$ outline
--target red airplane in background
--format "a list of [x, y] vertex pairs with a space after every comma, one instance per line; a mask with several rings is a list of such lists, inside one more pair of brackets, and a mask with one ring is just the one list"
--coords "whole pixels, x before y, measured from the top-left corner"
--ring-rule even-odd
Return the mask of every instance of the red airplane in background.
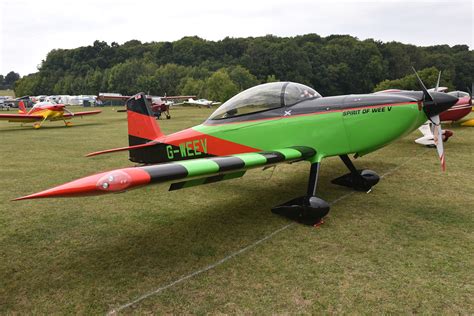
[[[165, 114], [167, 119], [171, 118], [169, 111], [170, 106], [174, 104], [174, 100], [183, 100], [197, 97], [195, 96], [166, 96], [162, 97], [160, 96], [156, 96], [146, 95], [146, 99], [151, 103], [151, 108], [155, 117], [159, 119], [163, 113]], [[97, 96], [97, 100], [104, 101], [123, 101], [124, 103], [133, 96], [112, 95], [104, 94], [100, 94]], [[122, 109], [116, 112], [127, 112], [125, 107]]]
[[459, 120], [465, 117], [471, 112], [472, 108], [472, 99], [470, 94], [466, 92], [460, 91], [452, 91], [447, 93], [456, 97], [460, 100], [451, 108], [440, 114], [440, 120], [444, 122], [449, 121], [454, 122]]
[[101, 113], [100, 110], [80, 112], [73, 113], [67, 109], [64, 104], [56, 104], [49, 102], [40, 102], [35, 104], [28, 112], [22, 100], [19, 104], [20, 109], [18, 114], [0, 114], [0, 120], [8, 120], [9, 122], [32, 123], [34, 128], [37, 129], [41, 127], [45, 120], [54, 121], [63, 120], [66, 126], [70, 126], [73, 124], [65, 119], [81, 116], [92, 115]]

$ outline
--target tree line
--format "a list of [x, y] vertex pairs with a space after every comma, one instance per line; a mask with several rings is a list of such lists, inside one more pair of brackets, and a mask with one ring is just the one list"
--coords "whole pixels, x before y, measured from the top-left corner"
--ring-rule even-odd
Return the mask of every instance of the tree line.
[[5, 75], [6, 76], [0, 75], [0, 90], [13, 89], [15, 85], [16, 81], [17, 81], [20, 79], [20, 75], [17, 73], [13, 71], [10, 71], [10, 72]]
[[[210, 41], [195, 37], [185, 37], [175, 42], [157, 42], [143, 43], [137, 40], [132, 40], [120, 45], [114, 42], [110, 44], [96, 40], [93, 45], [71, 49], [57, 49], [50, 51], [36, 73], [23, 77], [15, 83], [16, 95], [59, 94], [97, 94], [101, 92], [116, 92], [124, 94], [132, 94], [142, 91], [155, 95], [166, 95], [192, 94], [215, 100], [224, 101], [239, 91], [260, 83], [279, 80], [300, 82], [311, 86], [323, 95], [333, 95], [353, 93], [366, 93], [385, 87], [400, 88], [398, 79], [412, 74], [411, 66], [431, 74], [440, 70], [444, 71], [441, 84], [450, 88], [464, 90], [471, 84], [474, 67], [474, 54], [467, 45], [422, 47], [394, 42], [385, 43], [371, 39], [361, 41], [349, 35], [332, 35], [324, 38], [315, 33], [293, 37], [279, 37], [270, 35], [262, 37], [234, 38], [227, 37], [219, 41]], [[419, 89], [415, 81], [408, 80], [411, 84], [402, 88]], [[434, 85], [430, 77], [428, 85]]]

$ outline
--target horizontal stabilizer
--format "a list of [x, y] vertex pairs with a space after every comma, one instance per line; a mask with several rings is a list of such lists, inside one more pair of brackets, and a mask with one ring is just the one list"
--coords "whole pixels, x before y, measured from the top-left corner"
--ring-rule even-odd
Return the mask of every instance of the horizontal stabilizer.
[[131, 146], [111, 149], [100, 151], [90, 153], [86, 155], [86, 157], [90, 157], [99, 155], [104, 154], [113, 153], [123, 151], [127, 151], [129, 150], [141, 148], [154, 146], [162, 143], [153, 141], [148, 143]]

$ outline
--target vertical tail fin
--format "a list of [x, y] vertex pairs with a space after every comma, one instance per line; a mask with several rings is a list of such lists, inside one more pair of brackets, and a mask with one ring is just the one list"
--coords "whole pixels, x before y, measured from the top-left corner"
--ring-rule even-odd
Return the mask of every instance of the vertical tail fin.
[[[139, 93], [132, 97], [126, 102], [128, 122], [128, 130], [129, 146], [133, 146], [142, 145], [156, 140], [164, 135], [161, 131], [153, 114], [149, 103], [144, 93]], [[162, 146], [152, 146], [154, 147], [130, 149], [129, 152], [129, 158], [131, 161], [143, 163], [151, 163], [156, 161], [158, 153], [157, 150]]]
[[130, 160], [137, 163], [150, 164], [166, 162], [170, 160], [168, 151], [170, 146], [162, 142], [161, 138], [165, 136], [161, 131], [154, 117], [150, 106], [146, 97], [143, 93], [139, 93], [127, 100], [126, 104], [128, 121], [128, 130], [129, 146], [125, 147], [96, 152], [86, 155], [89, 156], [94, 156], [107, 153], [118, 152], [128, 150]]
[[139, 93], [129, 99], [126, 103], [127, 108], [128, 124], [129, 145], [132, 146], [144, 144], [163, 136], [164, 136], [159, 127], [153, 114], [150, 106], [144, 93]]
[[22, 114], [27, 114], [27, 111], [23, 101], [21, 101], [23, 100], [19, 101], [18, 105], [19, 109], [19, 113]]

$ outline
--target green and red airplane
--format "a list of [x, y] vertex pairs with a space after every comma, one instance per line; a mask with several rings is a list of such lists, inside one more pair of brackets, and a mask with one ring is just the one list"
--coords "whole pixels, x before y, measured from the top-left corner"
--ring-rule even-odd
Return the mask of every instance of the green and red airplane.
[[[129, 146], [90, 154], [89, 156], [120, 151], [129, 150], [129, 160], [143, 165], [104, 172], [89, 176], [40, 192], [14, 199], [18, 200], [40, 198], [88, 196], [119, 192], [152, 184], [171, 182], [170, 190], [175, 190], [240, 177], [249, 169], [299, 161], [307, 161], [311, 163], [306, 195], [274, 207], [272, 211], [308, 225], [318, 225], [329, 210], [329, 204], [315, 195], [321, 162], [325, 157], [339, 156], [351, 172], [334, 180], [333, 183], [346, 186], [359, 191], [369, 191], [380, 179], [374, 171], [356, 169], [348, 155], [362, 156], [374, 151], [409, 133], [430, 119], [439, 125], [439, 114], [455, 104], [459, 99], [446, 93], [428, 92], [423, 84], [423, 91], [408, 91], [395, 93], [350, 95], [324, 97], [308, 86], [291, 82], [276, 82], [259, 85], [241, 92], [223, 104], [202, 124], [168, 135], [163, 134], [152, 114], [145, 95], [141, 93], [129, 99], [127, 103]], [[438, 144], [442, 165], [445, 161], [441, 140]]]

